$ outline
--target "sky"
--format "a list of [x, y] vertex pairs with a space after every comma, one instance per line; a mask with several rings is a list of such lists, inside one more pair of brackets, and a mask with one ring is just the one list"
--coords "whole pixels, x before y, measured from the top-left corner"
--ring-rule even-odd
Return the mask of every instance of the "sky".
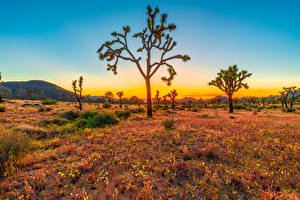
[[[133, 33], [141, 31], [146, 26], [146, 5], [159, 6], [161, 13], [168, 13], [168, 22], [177, 24], [177, 28], [172, 35], [178, 44], [169, 55], [180, 53], [189, 55], [192, 59], [187, 62], [173, 62], [177, 74], [171, 86], [167, 86], [160, 78], [168, 74], [166, 68], [160, 69], [154, 76], [151, 83], [153, 96], [158, 89], [163, 95], [174, 88], [178, 90], [180, 97], [209, 98], [223, 93], [219, 89], [206, 85], [210, 80], [214, 79], [220, 69], [224, 69], [231, 65], [237, 64], [238, 68], [253, 73], [247, 81], [251, 89], [242, 89], [235, 96], [266, 96], [277, 93], [283, 86], [300, 85], [300, 0], [251, 0], [245, 1], [235, 0], [188, 0], [184, 1], [146, 0], [83, 1], [75, 0], [25, 0], [0, 0], [0, 71], [5, 81], [45, 80], [71, 90], [71, 82], [82, 75], [84, 79], [84, 88], [85, 94], [102, 95], [109, 90], [115, 92], [123, 90], [126, 97], [136, 95], [142, 98], [146, 97], [145, 82], [134, 63], [123, 61], [119, 63], [118, 74], [114, 75], [111, 71], [106, 71], [106, 63], [98, 59], [97, 50], [103, 42], [112, 39], [110, 33], [114, 31], [121, 31], [123, 26], [129, 25]], [[136, 39], [130, 38], [129, 45], [136, 50]]]

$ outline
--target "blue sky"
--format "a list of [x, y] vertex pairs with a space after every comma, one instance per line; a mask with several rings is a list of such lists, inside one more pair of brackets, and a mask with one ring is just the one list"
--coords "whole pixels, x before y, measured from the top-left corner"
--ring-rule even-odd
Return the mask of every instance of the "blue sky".
[[[174, 22], [178, 27], [174, 34], [175, 39], [178, 43], [173, 53], [185, 53], [191, 55], [192, 61], [185, 63], [177, 62], [175, 66], [178, 75], [175, 79], [172, 87], [180, 88], [185, 95], [203, 95], [214, 92], [206, 84], [214, 78], [219, 69], [235, 64], [241, 69], [245, 69], [254, 74], [249, 81], [250, 88], [254, 91], [260, 90], [266, 92], [275, 91], [283, 86], [300, 85], [300, 1], [293, 0], [253, 1], [158, 1], [154, 0], [124, 1], [60, 1], [54, 0], [44, 1], [0, 0], [0, 71], [3, 75], [4, 81], [41, 79], [46, 80], [67, 88], [71, 87], [71, 80], [83, 75], [86, 81], [86, 90], [93, 93], [101, 93], [107, 89], [115, 90], [122, 89], [131, 94], [136, 90], [143, 91], [144, 82], [133, 63], [122, 62], [117, 77], [105, 70], [106, 64], [98, 60], [96, 51], [102, 42], [111, 39], [110, 32], [120, 30], [123, 25], [130, 25], [133, 32], [139, 31], [144, 27], [146, 18], [145, 14], [147, 5], [158, 6], [162, 12], [168, 13], [168, 22]], [[166, 74], [166, 70], [161, 70], [154, 78], [152, 87], [164, 90], [168, 90], [164, 83], [160, 81], [160, 77]]]

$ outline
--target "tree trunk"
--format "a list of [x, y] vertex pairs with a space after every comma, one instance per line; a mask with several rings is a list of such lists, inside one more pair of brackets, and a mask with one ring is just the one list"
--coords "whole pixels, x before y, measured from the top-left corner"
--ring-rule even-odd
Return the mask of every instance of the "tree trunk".
[[232, 94], [227, 96], [229, 97], [228, 98], [229, 102], [228, 101], [229, 105], [229, 113], [233, 113], [233, 107], [232, 98]]
[[120, 98], [120, 108], [122, 108], [122, 100]]
[[83, 103], [79, 102], [79, 108], [81, 112], [82, 110], [82, 104]]
[[2, 95], [1, 93], [0, 95], [0, 103], [2, 103], [3, 102]]
[[286, 99], [284, 103], [285, 103], [285, 108], [287, 109], [288, 108], [287, 103]]
[[151, 91], [150, 78], [146, 78], [145, 81], [146, 81], [147, 97], [147, 115], [148, 117], [152, 117], [152, 104], [151, 95]]
[[175, 99], [172, 99], [172, 108], [174, 111], [175, 107]]

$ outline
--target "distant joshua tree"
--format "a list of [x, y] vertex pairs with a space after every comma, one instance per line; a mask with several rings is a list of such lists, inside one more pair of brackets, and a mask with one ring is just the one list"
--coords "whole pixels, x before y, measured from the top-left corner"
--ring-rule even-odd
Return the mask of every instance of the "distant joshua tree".
[[114, 94], [110, 91], [108, 91], [105, 93], [105, 97], [108, 98], [108, 102], [111, 103], [113, 102], [111, 102], [113, 97], [114, 97]]
[[21, 96], [18, 92], [16, 95], [16, 99], [20, 99], [21, 97]]
[[81, 75], [78, 81], [78, 89], [77, 86], [77, 80], [72, 81], [72, 85], [73, 89], [77, 102], [78, 102], [80, 111], [82, 110], [82, 106], [83, 100], [82, 93], [83, 87], [82, 89], [83, 83], [83, 78]]
[[282, 91], [279, 91], [281, 104], [282, 109], [284, 109], [284, 107], [287, 108], [287, 102], [288, 94], [286, 90], [285, 89], [284, 87]]
[[283, 88], [285, 91], [287, 95], [287, 98], [289, 94], [290, 96], [290, 108], [293, 108], [294, 103], [296, 99], [300, 96], [300, 94], [296, 95], [298, 94], [296, 93], [300, 91], [300, 88], [295, 87], [297, 86], [294, 86], [290, 87], [285, 87]]
[[192, 100], [188, 100], [187, 103], [188, 109], [190, 112], [193, 102]]
[[265, 97], [261, 97], [261, 102], [263, 106], [265, 106], [267, 102], [267, 98]]
[[8, 91], [9, 98], [12, 99], [12, 90], [10, 88]]
[[[177, 43], [173, 39], [169, 33], [177, 28], [174, 24], [166, 25], [167, 14], [162, 14], [159, 22], [156, 22], [156, 18], [159, 13], [159, 9], [155, 7], [154, 11], [149, 5], [147, 8], [147, 26], [140, 32], [133, 35], [133, 37], [141, 40], [141, 47], [135, 50], [140, 53], [144, 51], [146, 56], [146, 69], [143, 70], [141, 63], [142, 57], [133, 54], [133, 49], [129, 49], [128, 42], [128, 34], [131, 31], [129, 26], [123, 27], [123, 33], [112, 32], [111, 35], [116, 38], [112, 41], [108, 41], [101, 45], [97, 52], [101, 60], [105, 60], [110, 63], [107, 66], [107, 70], [111, 70], [115, 74], [117, 74], [117, 66], [120, 59], [130, 61], [136, 64], [139, 71], [145, 80], [147, 93], [147, 116], [152, 118], [152, 110], [151, 87], [150, 80], [160, 67], [166, 66], [170, 76], [168, 77], [162, 77], [162, 80], [166, 82], [170, 86], [173, 79], [176, 73], [173, 67], [169, 62], [170, 60], [179, 59], [185, 61], [190, 60], [190, 56], [178, 54], [173, 56], [165, 57], [167, 53], [173, 50]], [[151, 57], [155, 51], [161, 53], [157, 62], [151, 61]]]
[[249, 73], [245, 70], [240, 71], [242, 72], [238, 72], [237, 64], [232, 66], [228, 66], [230, 67], [226, 70], [220, 70], [216, 79], [208, 83], [209, 84], [207, 85], [219, 87], [218, 88], [226, 93], [228, 97], [229, 102], [229, 112], [233, 114], [233, 108], [232, 97], [235, 91], [236, 92], [242, 88], [248, 89], [249, 87], [247, 83], [243, 83], [244, 80], [252, 75], [252, 73]]
[[121, 109], [122, 107], [122, 98], [124, 94], [123, 91], [120, 91], [115, 94], [119, 97], [120, 107]]
[[168, 99], [168, 94], [162, 96], [165, 106], [165, 109], [168, 110], [168, 102], [167, 97]]
[[160, 101], [161, 97], [158, 95], [160, 95], [158, 90], [156, 90], [155, 101], [156, 99], [156, 105], [157, 111], [159, 109], [160, 105]]
[[139, 106], [139, 108], [140, 108], [142, 100], [140, 99], [136, 96], [133, 96], [129, 99], [131, 103], [132, 102], [134, 104]]
[[31, 89], [30, 89], [26, 91], [25, 95], [30, 99], [32, 99], [33, 90]]
[[174, 88], [173, 91], [172, 89], [168, 95], [170, 97], [172, 104], [172, 108], [174, 111], [175, 107], [175, 99], [178, 95], [178, 93]]

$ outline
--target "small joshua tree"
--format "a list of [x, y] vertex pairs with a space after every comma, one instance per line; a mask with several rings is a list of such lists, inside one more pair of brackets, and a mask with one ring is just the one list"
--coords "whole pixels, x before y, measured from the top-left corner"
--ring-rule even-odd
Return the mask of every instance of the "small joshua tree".
[[285, 87], [283, 88], [286, 92], [288, 98], [288, 95], [290, 95], [290, 108], [293, 108], [294, 103], [296, 99], [300, 96], [300, 94], [296, 95], [298, 94], [296, 93], [300, 91], [300, 88], [295, 87], [297, 86], [294, 86], [290, 87]]
[[174, 111], [175, 107], [175, 99], [178, 95], [178, 93], [174, 88], [173, 91], [172, 89], [168, 95], [170, 97], [172, 104], [172, 108]]
[[[176, 29], [176, 24], [166, 24], [167, 14], [162, 14], [159, 22], [157, 22], [156, 18], [159, 13], [159, 8], [152, 9], [149, 5], [147, 8], [147, 25], [142, 31], [134, 34], [133, 37], [139, 39], [141, 43], [139, 48], [136, 51], [141, 54], [143, 51], [146, 58], [146, 68], [142, 69], [141, 63], [142, 57], [133, 53], [133, 49], [129, 49], [128, 42], [128, 35], [131, 30], [129, 26], [125, 26], [122, 33], [113, 32], [111, 35], [116, 38], [114, 40], [105, 42], [98, 50], [99, 58], [102, 60], [106, 59], [109, 64], [107, 66], [107, 70], [111, 70], [115, 74], [117, 74], [117, 67], [120, 59], [130, 61], [134, 63], [145, 80], [147, 95], [147, 116], [152, 118], [152, 110], [151, 87], [150, 81], [154, 74], [162, 67], [166, 67], [170, 76], [168, 77], [162, 77], [162, 80], [166, 82], [170, 86], [173, 79], [176, 73], [173, 67], [169, 62], [176, 59], [186, 61], [190, 60], [190, 56], [178, 54], [171, 56], [167, 56], [166, 54], [172, 51], [177, 44], [170, 35], [170, 32]], [[160, 52], [159, 60], [156, 61], [150, 60], [155, 50], [155, 53]]]
[[167, 94], [163, 96], [162, 97], [164, 101], [166, 111], [167, 109], [168, 111], [168, 102], [167, 97], [168, 99], [168, 94]]
[[105, 93], [105, 97], [108, 98], [108, 102], [111, 103], [113, 102], [111, 102], [113, 97], [114, 97], [114, 94], [110, 91], [108, 91]]
[[72, 85], [73, 89], [77, 102], [78, 102], [80, 111], [82, 110], [82, 106], [83, 100], [82, 93], [83, 87], [82, 89], [83, 83], [83, 78], [81, 75], [78, 81], [78, 89], [77, 86], [77, 80], [72, 81]]
[[120, 91], [116, 93], [119, 98], [120, 106], [121, 109], [122, 107], [122, 98], [124, 94], [123, 91]]
[[160, 95], [158, 90], [156, 90], [156, 95], [155, 96], [157, 111], [159, 109], [160, 105], [160, 101], [161, 97], [158, 95]]
[[218, 88], [226, 93], [228, 97], [229, 102], [229, 112], [233, 114], [233, 108], [232, 97], [235, 91], [236, 92], [242, 88], [248, 89], [249, 87], [247, 83], [243, 83], [244, 80], [252, 75], [252, 73], [249, 73], [245, 70], [240, 71], [242, 72], [238, 72], [238, 69], [236, 65], [234, 65], [229, 67], [227, 70], [220, 70], [216, 79], [208, 83], [209, 84], [207, 85], [219, 87]]
[[30, 99], [32, 99], [33, 90], [31, 89], [30, 89], [26, 91], [25, 95]]

